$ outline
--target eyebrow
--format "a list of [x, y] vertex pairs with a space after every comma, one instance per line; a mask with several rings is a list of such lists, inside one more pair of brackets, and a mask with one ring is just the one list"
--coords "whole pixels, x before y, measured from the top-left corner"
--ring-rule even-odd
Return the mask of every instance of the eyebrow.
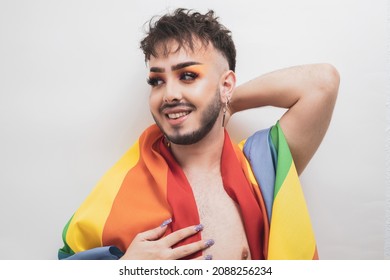
[[[183, 68], [194, 65], [200, 65], [203, 63], [192, 61], [188, 61], [190, 62], [185, 62], [174, 65], [171, 68], [172, 71], [176, 71]], [[150, 70], [150, 72], [162, 73], [165, 72], [165, 68], [155, 67], [151, 67]]]

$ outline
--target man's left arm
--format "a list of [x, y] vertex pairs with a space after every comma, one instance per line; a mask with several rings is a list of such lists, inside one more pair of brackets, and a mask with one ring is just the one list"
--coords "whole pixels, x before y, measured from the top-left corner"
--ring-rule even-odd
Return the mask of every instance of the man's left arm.
[[325, 135], [331, 119], [337, 96], [340, 78], [338, 72], [332, 65], [326, 64], [312, 64], [308, 65], [296, 66], [275, 71], [258, 77], [237, 87], [235, 90], [230, 103], [230, 115], [248, 109], [265, 106], [272, 106], [284, 108], [288, 108], [287, 112], [280, 118], [280, 125], [285, 135], [291, 151], [296, 167], [298, 174], [301, 174], [316, 151]]

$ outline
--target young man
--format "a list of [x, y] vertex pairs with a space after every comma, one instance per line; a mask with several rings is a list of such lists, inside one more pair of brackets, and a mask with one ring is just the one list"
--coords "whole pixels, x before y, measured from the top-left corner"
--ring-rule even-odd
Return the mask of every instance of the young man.
[[[235, 47], [228, 30], [220, 24], [212, 11], [205, 14], [179, 9], [151, 23], [149, 32], [141, 44], [149, 69], [148, 82], [151, 86], [149, 105], [156, 124], [148, 128], [141, 136], [139, 140], [113, 168], [109, 171], [65, 227], [63, 235], [65, 245], [59, 252], [59, 258], [80, 259], [267, 259], [275, 258], [290, 259], [317, 258], [316, 246], [297, 176], [303, 171], [322, 141], [330, 122], [338, 91], [339, 77], [335, 68], [327, 64], [304, 65], [276, 71], [259, 77], [237, 87], [235, 75]], [[224, 127], [233, 114], [248, 109], [264, 106], [289, 108], [274, 127], [258, 132], [238, 146], [232, 143]]]

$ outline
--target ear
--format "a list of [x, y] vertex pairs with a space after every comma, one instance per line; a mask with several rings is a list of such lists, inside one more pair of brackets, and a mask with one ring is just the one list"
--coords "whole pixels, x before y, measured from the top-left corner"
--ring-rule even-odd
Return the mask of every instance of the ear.
[[236, 77], [235, 73], [231, 70], [227, 70], [221, 77], [220, 82], [219, 88], [220, 86], [220, 93], [221, 101], [224, 103], [230, 101], [236, 85]]

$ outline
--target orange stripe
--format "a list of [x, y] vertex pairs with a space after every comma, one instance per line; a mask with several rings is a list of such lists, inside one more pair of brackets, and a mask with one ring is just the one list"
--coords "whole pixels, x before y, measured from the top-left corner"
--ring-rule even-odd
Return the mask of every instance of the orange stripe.
[[319, 260], [318, 250], [317, 249], [317, 245], [315, 248], [314, 257], [313, 255], [313, 260]]
[[136, 234], [156, 227], [171, 216], [170, 209], [167, 199], [167, 172], [168, 168], [164, 159], [156, 151], [152, 149], [155, 139], [159, 138], [160, 133], [156, 126], [152, 126], [140, 137], [140, 159], [136, 166], [130, 170], [125, 178], [114, 202], [109, 216], [106, 222], [103, 233], [103, 245], [110, 245], [114, 244], [124, 252], [134, 238]]
[[138, 142], [136, 142], [126, 153], [102, 178], [90, 194], [75, 213], [70, 222], [66, 234], [66, 242], [75, 253], [93, 248], [102, 246], [102, 234], [104, 225], [111, 209], [112, 204], [116, 196], [121, 184], [129, 169], [133, 167], [137, 162], [139, 157], [138, 146]]

